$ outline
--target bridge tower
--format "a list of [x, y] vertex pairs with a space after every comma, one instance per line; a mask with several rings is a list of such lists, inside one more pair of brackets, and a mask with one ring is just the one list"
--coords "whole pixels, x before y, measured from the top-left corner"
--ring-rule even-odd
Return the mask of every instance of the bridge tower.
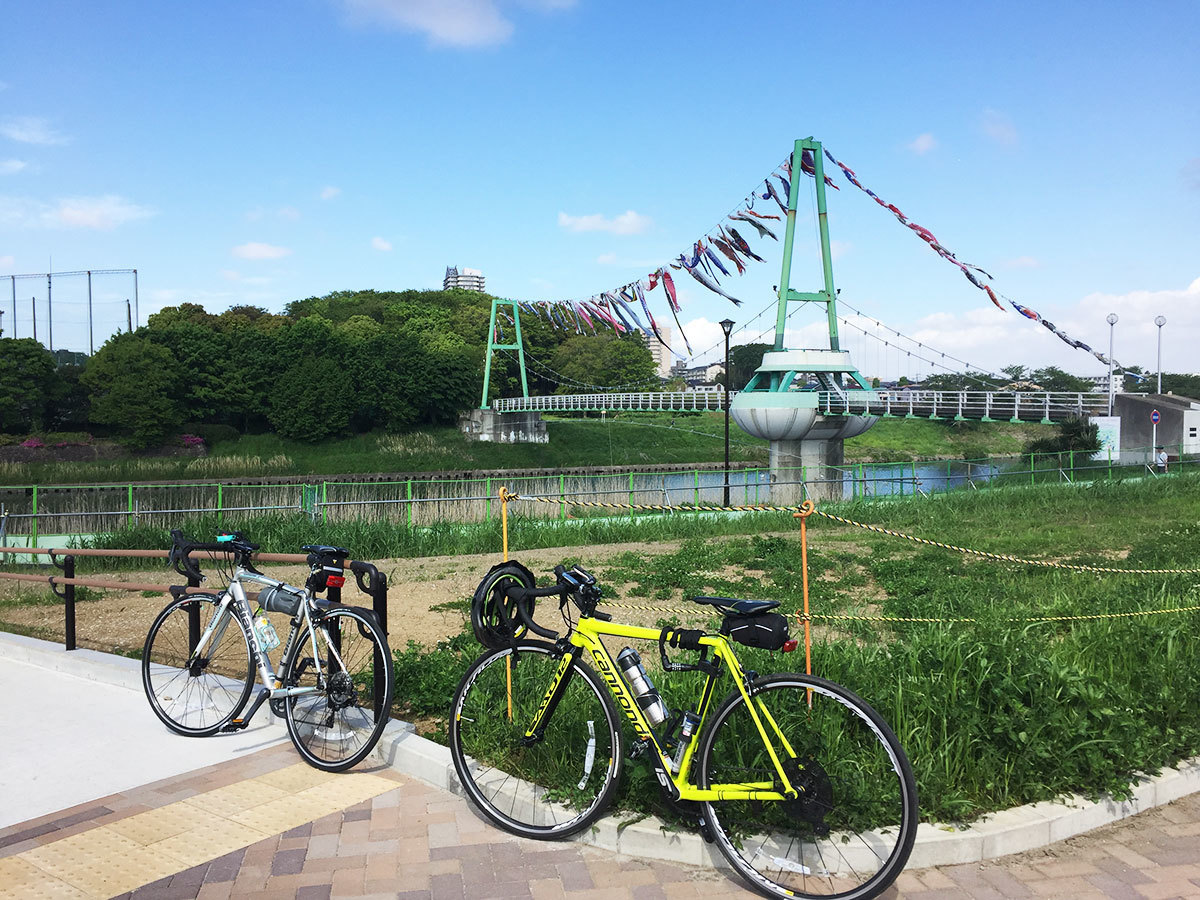
[[[874, 393], [852, 362], [848, 352], [840, 349], [827, 215], [822, 144], [811, 137], [794, 142], [774, 348], [764, 354], [760, 367], [730, 405], [730, 416], [747, 433], [770, 441], [771, 503], [791, 506], [806, 498], [841, 499], [844, 440], [865, 432], [877, 418], [863, 415], [827, 416], [819, 414], [818, 397], [823, 392], [851, 400]], [[791, 290], [790, 281], [799, 185], [807, 170], [815, 179], [823, 281], [822, 290], [803, 292]], [[785, 331], [791, 303], [824, 304], [828, 323], [829, 349], [785, 349]]]
[[[461, 415], [458, 426], [468, 439], [501, 443], [547, 443], [549, 439], [547, 429], [538, 412], [529, 411], [515, 412], [498, 412], [491, 408], [489, 396], [493, 356], [497, 350], [516, 350], [523, 397], [529, 396], [520, 319], [520, 309], [517, 301], [492, 298], [484, 376], [480, 406]], [[501, 307], [509, 307], [515, 334], [511, 344], [498, 337], [498, 313]]]

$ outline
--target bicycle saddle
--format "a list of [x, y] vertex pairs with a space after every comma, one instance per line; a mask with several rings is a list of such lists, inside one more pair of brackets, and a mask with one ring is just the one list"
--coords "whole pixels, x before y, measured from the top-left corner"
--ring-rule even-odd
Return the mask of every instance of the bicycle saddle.
[[775, 608], [780, 605], [780, 601], [738, 599], [722, 597], [702, 596], [691, 597], [692, 602], [703, 605], [711, 605], [723, 613], [734, 613], [740, 615], [755, 615]]
[[301, 549], [313, 554], [338, 558], [348, 558], [349, 552], [346, 548], [324, 545], [304, 545]]

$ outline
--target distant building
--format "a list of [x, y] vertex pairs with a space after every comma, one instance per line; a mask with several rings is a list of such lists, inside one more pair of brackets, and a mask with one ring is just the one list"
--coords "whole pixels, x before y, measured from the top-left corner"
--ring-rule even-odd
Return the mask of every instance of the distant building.
[[485, 292], [485, 281], [483, 273], [479, 270], [464, 267], [460, 270], [456, 267], [447, 267], [443, 283], [443, 289], [447, 290], [456, 288], [481, 292]]
[[681, 362], [676, 364], [670, 371], [670, 375], [682, 377], [689, 388], [694, 389], [715, 384], [716, 380], [723, 375], [724, 369], [723, 364], [719, 363], [690, 367]]
[[658, 324], [658, 332], [662, 339], [662, 344], [657, 339], [648, 341], [648, 347], [655, 363], [657, 374], [664, 379], [670, 377], [673, 360], [671, 349], [672, 335], [669, 326]]
[[1101, 375], [1084, 375], [1079, 377], [1085, 379], [1091, 383], [1091, 392], [1102, 393], [1107, 394], [1109, 390], [1109, 377], [1107, 372]]

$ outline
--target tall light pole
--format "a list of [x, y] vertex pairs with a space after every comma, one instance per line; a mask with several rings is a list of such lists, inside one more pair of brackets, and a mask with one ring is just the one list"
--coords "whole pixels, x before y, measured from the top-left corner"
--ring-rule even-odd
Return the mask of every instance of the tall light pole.
[[729, 341], [731, 332], [735, 322], [730, 319], [725, 319], [719, 323], [724, 333], [725, 340], [724, 373], [724, 398], [725, 426], [724, 465], [724, 498], [723, 505], [728, 507], [730, 503], [730, 487], [729, 480], [730, 458], [729, 432], [730, 410], [729, 398], [730, 368], [730, 352]]
[[1109, 390], [1108, 407], [1108, 416], [1112, 417], [1115, 394], [1113, 354], [1114, 352], [1113, 347], [1114, 327], [1119, 319], [1118, 315], [1114, 313], [1109, 313], [1106, 320], [1110, 326], [1110, 344], [1108, 357], [1109, 361], [1108, 386]]
[[1161, 359], [1161, 342], [1162, 328], [1165, 324], [1166, 320], [1164, 316], [1160, 315], [1154, 319], [1154, 323], [1158, 328], [1157, 355], [1157, 388], [1156, 393], [1162, 394], [1161, 376], [1162, 372]]

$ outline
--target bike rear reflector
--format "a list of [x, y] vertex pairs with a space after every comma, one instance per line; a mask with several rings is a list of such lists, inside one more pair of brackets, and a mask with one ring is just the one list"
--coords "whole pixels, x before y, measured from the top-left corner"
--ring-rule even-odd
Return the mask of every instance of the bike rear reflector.
[[798, 640], [794, 639], [788, 639], [782, 646], [782, 652], [791, 652], [796, 650], [798, 646]]
[[328, 575], [326, 578], [326, 586], [332, 588], [340, 588], [344, 586], [345, 582], [345, 577], [342, 575]]

